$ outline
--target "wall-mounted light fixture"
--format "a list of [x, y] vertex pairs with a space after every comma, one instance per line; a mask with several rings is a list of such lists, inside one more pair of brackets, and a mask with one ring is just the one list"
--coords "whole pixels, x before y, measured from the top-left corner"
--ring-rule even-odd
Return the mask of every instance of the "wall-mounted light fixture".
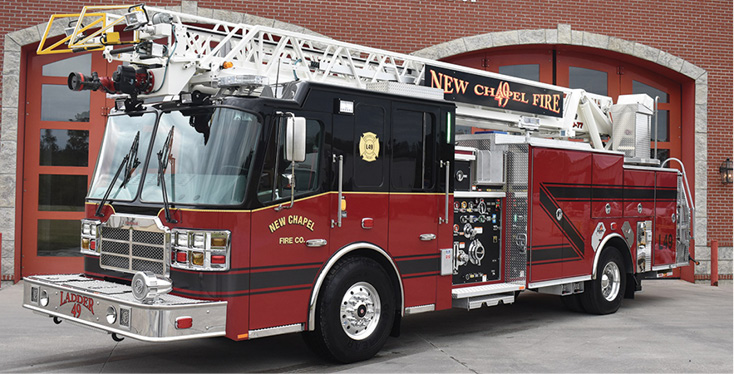
[[722, 162], [721, 167], [720, 165], [719, 170], [721, 176], [722, 184], [729, 184], [733, 183], [733, 171], [732, 162], [730, 158], [728, 158]]

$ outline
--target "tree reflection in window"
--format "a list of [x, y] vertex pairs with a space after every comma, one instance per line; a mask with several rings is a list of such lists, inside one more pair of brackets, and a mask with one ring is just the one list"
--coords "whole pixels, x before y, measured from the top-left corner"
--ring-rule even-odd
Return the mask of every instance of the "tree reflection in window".
[[83, 130], [41, 129], [40, 144], [40, 165], [45, 166], [88, 166], [89, 131]]

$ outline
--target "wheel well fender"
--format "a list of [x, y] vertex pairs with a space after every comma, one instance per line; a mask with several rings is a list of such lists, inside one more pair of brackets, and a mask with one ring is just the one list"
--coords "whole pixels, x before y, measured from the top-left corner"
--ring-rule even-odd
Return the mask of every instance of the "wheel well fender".
[[375, 261], [385, 270], [389, 277], [395, 293], [398, 298], [396, 305], [399, 309], [400, 316], [402, 316], [404, 311], [404, 290], [398, 269], [391, 257], [380, 247], [368, 242], [359, 242], [347, 245], [336, 251], [327, 261], [320, 271], [313, 286], [308, 309], [308, 317], [306, 330], [311, 331], [315, 330], [316, 307], [321, 288], [326, 277], [330, 270], [339, 262], [347, 258], [359, 256], [369, 258]]
[[619, 234], [614, 233], [605, 237], [601, 242], [595, 254], [592, 270], [592, 279], [596, 279], [597, 275], [597, 266], [602, 252], [606, 250], [617, 250], [620, 254], [624, 262], [625, 270], [626, 273], [633, 273], [634, 269], [630, 250], [624, 238]]

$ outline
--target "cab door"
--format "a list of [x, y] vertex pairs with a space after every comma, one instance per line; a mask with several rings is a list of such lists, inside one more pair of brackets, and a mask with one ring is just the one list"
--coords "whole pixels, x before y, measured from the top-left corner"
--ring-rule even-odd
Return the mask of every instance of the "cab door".
[[[353, 113], [339, 113], [333, 115], [332, 168], [333, 172], [330, 216], [331, 214], [332, 228], [330, 238], [333, 252], [359, 242], [367, 243], [386, 250], [389, 225], [388, 217], [389, 209], [388, 201], [389, 173], [390, 168], [388, 140], [389, 102], [371, 97], [347, 96], [339, 100], [353, 103]], [[339, 199], [339, 191], [341, 191], [341, 203]]]
[[439, 217], [445, 208], [439, 205], [444, 202], [445, 194], [438, 194], [439, 160], [437, 126], [439, 115], [439, 109], [408, 104], [393, 104], [390, 138], [391, 158], [389, 206], [390, 210], [389, 253], [394, 257], [403, 278], [406, 298], [405, 307], [433, 304], [436, 302], [436, 281], [431, 280], [439, 275]]
[[[306, 118], [306, 157], [304, 161], [293, 164], [284, 158], [285, 131], [285, 121], [277, 118], [267, 139], [267, 151], [257, 190], [257, 198], [264, 207], [253, 211], [251, 229], [251, 260], [249, 272], [250, 298], [250, 330], [305, 322], [312, 285], [321, 266], [330, 255], [329, 237], [330, 231], [330, 201], [326, 188], [331, 162], [325, 139], [330, 122], [328, 118], [317, 113], [298, 114]], [[291, 190], [295, 191], [293, 204], [291, 206]]]

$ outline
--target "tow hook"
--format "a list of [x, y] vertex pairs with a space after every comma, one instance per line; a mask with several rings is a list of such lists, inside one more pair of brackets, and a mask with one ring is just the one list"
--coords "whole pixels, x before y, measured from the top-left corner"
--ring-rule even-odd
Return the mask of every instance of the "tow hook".
[[701, 262], [697, 261], [689, 255], [689, 261], [691, 261], [696, 265], [700, 265], [700, 263]]
[[120, 342], [124, 340], [124, 337], [117, 335], [119, 334], [113, 333], [111, 335], [112, 339], [116, 342]]
[[53, 317], [53, 322], [58, 325], [59, 324], [62, 322], [62, 321], [63, 320], [58, 317]]

